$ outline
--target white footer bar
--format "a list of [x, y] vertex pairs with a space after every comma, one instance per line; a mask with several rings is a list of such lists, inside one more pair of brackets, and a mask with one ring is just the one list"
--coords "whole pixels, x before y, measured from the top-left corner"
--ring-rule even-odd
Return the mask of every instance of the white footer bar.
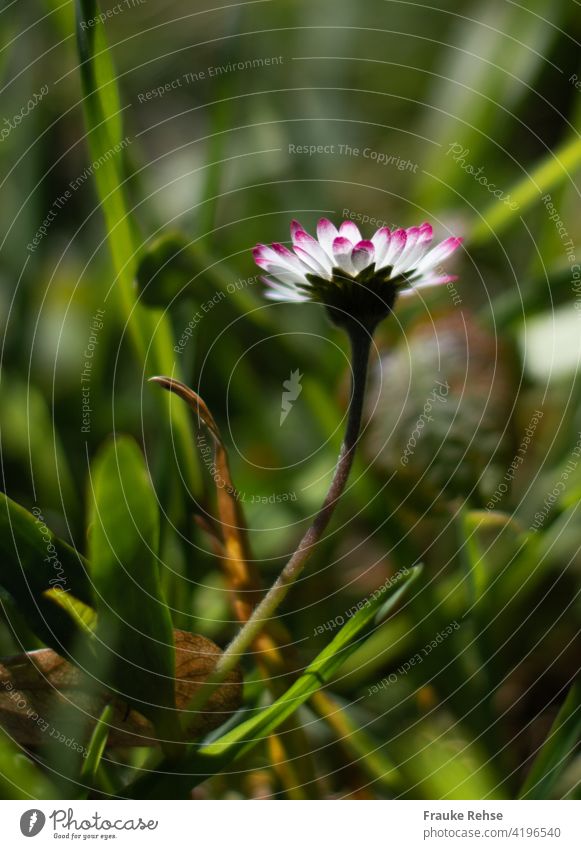
[[0, 802], [4, 846], [30, 846], [84, 844], [130, 847], [234, 846], [238, 849], [305, 849], [328, 846], [334, 849], [353, 849], [367, 846], [403, 849], [422, 847], [481, 847], [524, 847], [543, 849], [579, 849], [581, 842], [580, 825], [581, 801], [426, 802], [422, 801], [307, 801], [303, 802], [267, 801], [147, 801], [142, 801]]

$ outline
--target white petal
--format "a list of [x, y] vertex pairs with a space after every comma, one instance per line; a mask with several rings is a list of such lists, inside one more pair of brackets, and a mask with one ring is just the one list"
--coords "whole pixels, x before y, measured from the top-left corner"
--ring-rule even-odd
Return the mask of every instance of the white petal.
[[282, 245], [276, 243], [272, 246], [257, 245], [253, 252], [255, 261], [258, 266], [268, 272], [270, 272], [274, 269], [294, 272], [294, 273], [300, 276], [305, 274], [305, 269], [302, 264], [292, 252]]
[[462, 238], [450, 237], [439, 244], [427, 253], [417, 265], [418, 271], [424, 272], [436, 266], [454, 252], [459, 247], [462, 242]]
[[406, 230], [406, 239], [405, 246], [394, 265], [393, 272], [394, 276], [407, 270], [413, 267], [410, 263], [410, 261], [414, 254], [416, 246], [420, 237], [420, 227], [413, 227]]
[[308, 256], [312, 258], [325, 273], [324, 276], [330, 279], [333, 264], [331, 259], [316, 240], [304, 231], [296, 234], [294, 245], [295, 253], [302, 259], [304, 254], [298, 252], [298, 248], [302, 249]]
[[294, 241], [295, 236], [297, 232], [305, 231], [300, 223], [295, 219], [293, 219], [290, 224], [290, 229], [291, 239]]
[[325, 279], [331, 279], [331, 269], [327, 269], [320, 264], [307, 250], [303, 249], [299, 244], [295, 244], [294, 249], [297, 256], [306, 268], [308, 273], [313, 273]]
[[431, 226], [427, 222], [419, 227], [419, 235], [415, 244], [415, 245], [408, 255], [406, 250], [406, 264], [409, 270], [415, 268], [425, 254], [433, 237], [433, 231]]
[[371, 240], [375, 248], [375, 258], [376, 268], [382, 267], [385, 254], [388, 250], [391, 238], [391, 233], [390, 229], [386, 227], [382, 227], [376, 231]]
[[362, 241], [362, 236], [357, 226], [351, 221], [345, 221], [340, 225], [339, 232], [339, 236], [346, 238], [354, 245], [360, 241]]
[[266, 277], [262, 277], [262, 281], [270, 288], [265, 294], [266, 297], [278, 300], [296, 301], [296, 302], [309, 300], [308, 295], [297, 289], [292, 286], [284, 285]]
[[[296, 271], [287, 267], [271, 264], [266, 270], [278, 280], [287, 285], [303, 284], [308, 282], [304, 273], [299, 273]], [[306, 273], [309, 273], [308, 268]]]
[[309, 300], [309, 298], [296, 295], [290, 292], [279, 292], [271, 289], [264, 292], [264, 297], [270, 300], [281, 302], [305, 302]]
[[317, 237], [322, 248], [328, 256], [332, 263], [334, 260], [333, 247], [332, 247], [334, 239], [340, 234], [334, 224], [329, 220], [325, 218], [321, 218], [318, 223], [317, 228]]
[[400, 229], [393, 232], [390, 239], [389, 245], [381, 262], [381, 267], [383, 268], [395, 264], [405, 247], [406, 241], [406, 230]]
[[410, 287], [399, 290], [398, 295], [401, 296], [408, 296], [412, 294], [417, 290], [444, 284], [455, 280], [458, 278], [453, 275], [433, 275], [425, 277], [419, 279], [418, 282], [414, 282]]
[[363, 240], [354, 246], [351, 256], [352, 263], [357, 272], [359, 272], [366, 268], [374, 261], [375, 253], [375, 249], [373, 243], [367, 240]]
[[336, 266], [350, 275], [355, 273], [355, 271], [351, 258], [353, 247], [352, 243], [345, 237], [339, 236], [333, 241], [333, 250], [335, 265]]

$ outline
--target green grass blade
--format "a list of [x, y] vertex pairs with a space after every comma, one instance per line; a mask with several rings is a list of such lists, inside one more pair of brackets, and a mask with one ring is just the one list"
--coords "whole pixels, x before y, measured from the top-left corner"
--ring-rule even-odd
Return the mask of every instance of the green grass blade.
[[401, 577], [355, 614], [307, 668], [302, 676], [278, 699], [270, 706], [217, 739], [204, 746], [190, 757], [183, 760], [179, 766], [187, 766], [189, 772], [150, 776], [137, 782], [130, 791], [130, 795], [154, 792], [173, 794], [189, 788], [204, 778], [214, 774], [233, 761], [244, 755], [275, 730], [319, 689], [330, 681], [341, 665], [357, 647], [356, 638], [375, 618], [380, 611], [382, 621], [408, 590], [421, 571], [419, 566], [408, 570], [407, 574], [401, 573]]
[[544, 744], [532, 766], [518, 798], [525, 799], [550, 799], [555, 785], [559, 777], [572, 755], [581, 737], [581, 681], [576, 681], [571, 688], [559, 712]]
[[480, 245], [495, 237], [518, 219], [528, 208], [541, 201], [542, 196], [553, 191], [567, 179], [571, 179], [573, 175], [581, 166], [581, 138], [576, 136], [567, 141], [554, 151], [549, 153], [527, 176], [516, 184], [508, 193], [517, 208], [513, 210], [501, 200], [492, 203], [476, 221], [469, 235], [470, 245]]
[[94, 785], [100, 765], [101, 759], [105, 750], [109, 734], [109, 724], [114, 712], [114, 708], [112, 704], [108, 704], [103, 710], [94, 729], [87, 747], [87, 754], [81, 772], [81, 779], [89, 782]]
[[362, 609], [342, 627], [340, 631], [307, 668], [304, 674], [291, 686], [287, 692], [270, 707], [257, 716], [245, 722], [222, 737], [204, 748], [201, 754], [211, 757], [228, 755], [232, 753], [232, 749], [242, 744], [240, 754], [256, 743], [256, 739], [247, 742], [249, 737], [263, 737], [272, 732], [305, 701], [324, 684], [328, 682], [356, 647], [355, 640], [361, 631], [379, 614], [382, 622], [421, 572], [420, 566], [408, 571], [408, 575], [397, 581], [376, 599], [369, 602], [369, 606]]
[[[106, 225], [108, 242], [115, 272], [120, 306], [138, 355], [146, 373], [177, 375], [173, 354], [173, 339], [168, 319], [156, 310], [149, 310], [135, 299], [134, 281], [137, 248], [134, 232], [124, 196], [124, 152], [130, 143], [129, 137], [123, 135], [122, 110], [113, 66], [107, 44], [103, 22], [97, 19], [99, 8], [96, 0], [77, 0], [77, 41], [81, 63], [80, 68], [90, 153], [94, 163], [99, 163], [94, 173], [99, 198]], [[194, 492], [199, 491], [200, 479], [199, 467], [194, 452], [186, 412], [181, 405], [172, 405], [166, 396], [160, 400], [171, 419], [178, 453], [185, 477]], [[89, 20], [96, 21], [89, 26], [83, 25]]]

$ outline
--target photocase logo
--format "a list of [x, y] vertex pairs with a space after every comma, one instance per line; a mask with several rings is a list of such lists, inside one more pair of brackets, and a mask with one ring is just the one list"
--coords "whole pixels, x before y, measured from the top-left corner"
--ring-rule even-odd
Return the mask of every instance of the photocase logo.
[[293, 407], [293, 403], [297, 400], [302, 390], [302, 386], [300, 382], [303, 376], [297, 369], [291, 372], [289, 379], [285, 380], [282, 385], [284, 390], [282, 394], [281, 404], [280, 425], [281, 427]]
[[31, 809], [22, 814], [20, 821], [20, 828], [23, 835], [28, 837], [32, 837], [38, 835], [45, 825], [46, 819], [45, 814], [38, 809]]

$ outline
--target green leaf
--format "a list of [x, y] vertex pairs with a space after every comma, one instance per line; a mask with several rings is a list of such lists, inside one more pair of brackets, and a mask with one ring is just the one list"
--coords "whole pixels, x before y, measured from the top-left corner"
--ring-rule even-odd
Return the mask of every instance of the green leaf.
[[10, 739], [4, 731], [0, 728], [0, 798], [5, 800], [52, 799], [58, 799], [59, 795], [47, 777], [36, 766]]
[[[37, 503], [49, 510], [61, 511], [64, 503], [70, 525], [78, 519], [79, 501], [72, 476], [68, 458], [53, 420], [53, 415], [42, 392], [29, 380], [18, 378], [4, 369], [2, 376], [2, 404], [0, 408], [0, 427], [3, 451], [11, 458], [11, 462], [19, 461], [24, 475], [31, 474]], [[50, 449], [47, 447], [50, 439]]]
[[108, 656], [108, 685], [163, 729], [173, 727], [174, 704], [175, 653], [171, 617], [161, 593], [156, 553], [159, 540], [159, 517], [157, 504], [140, 449], [134, 441], [125, 436], [107, 445], [95, 461], [91, 469], [92, 491], [90, 495], [89, 543], [91, 568], [97, 596], [99, 652]]
[[524, 799], [552, 799], [552, 792], [558, 779], [571, 757], [581, 737], [581, 681], [576, 681], [570, 689], [566, 699], [559, 712], [545, 742], [533, 764], [521, 791], [519, 798]]
[[389, 614], [421, 572], [421, 566], [409, 569], [406, 576], [402, 571], [401, 577], [355, 614], [307, 668], [302, 676], [278, 699], [270, 706], [239, 725], [216, 740], [204, 746], [190, 758], [183, 761], [190, 771], [186, 774], [174, 773], [171, 777], [166, 774], [160, 782], [154, 777], [136, 782], [132, 790], [138, 793], [145, 791], [171, 794], [187, 788], [222, 769], [234, 760], [245, 754], [275, 730], [321, 687], [327, 684], [343, 663], [357, 647], [356, 639], [363, 629], [371, 623], [380, 610], [382, 620]]
[[65, 594], [70, 593], [87, 604], [93, 604], [92, 588], [87, 574], [86, 563], [81, 555], [53, 534], [46, 525], [40, 511], [35, 516], [0, 492], [0, 558], [2, 565], [0, 584], [10, 595], [27, 618], [31, 629], [49, 646], [59, 652], [71, 650], [78, 631], [66, 610], [55, 604], [46, 591], [58, 589]]

